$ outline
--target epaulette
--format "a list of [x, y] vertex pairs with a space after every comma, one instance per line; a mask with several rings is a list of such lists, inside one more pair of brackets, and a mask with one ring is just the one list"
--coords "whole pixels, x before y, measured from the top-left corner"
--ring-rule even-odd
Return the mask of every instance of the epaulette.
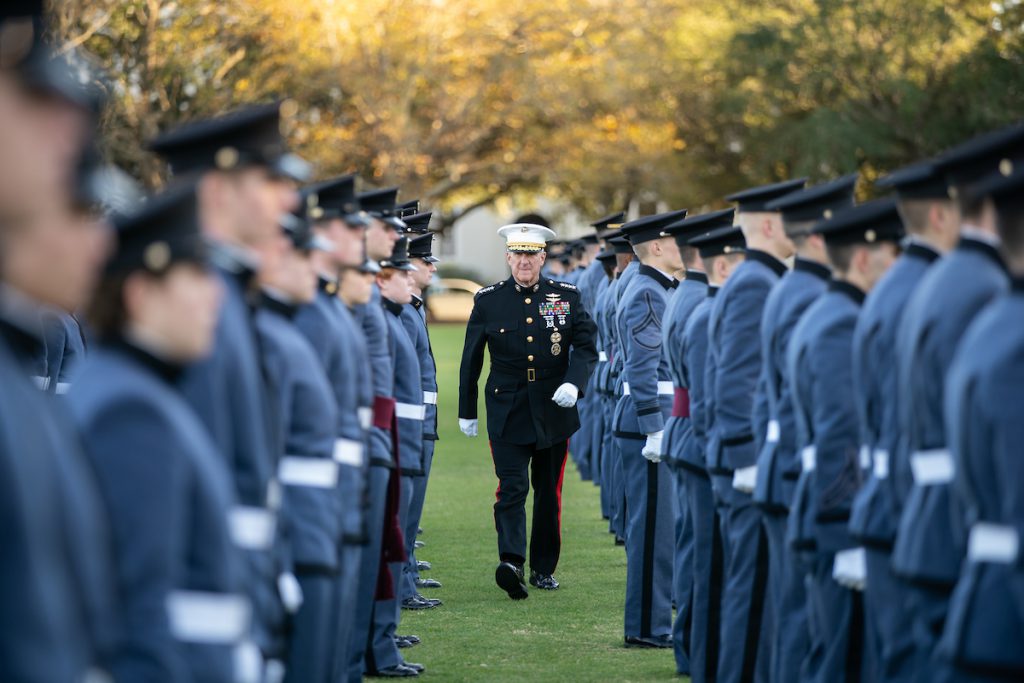
[[478, 298], [482, 296], [490, 293], [494, 291], [498, 288], [505, 284], [505, 281], [502, 281], [483, 288], [477, 291], [474, 298]]
[[561, 288], [572, 291], [579, 291], [575, 285], [565, 282], [549, 280], [549, 284], [561, 287]]

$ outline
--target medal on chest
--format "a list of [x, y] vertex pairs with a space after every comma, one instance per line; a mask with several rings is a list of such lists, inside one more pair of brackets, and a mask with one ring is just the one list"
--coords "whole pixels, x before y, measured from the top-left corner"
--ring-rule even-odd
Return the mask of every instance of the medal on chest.
[[555, 329], [555, 320], [557, 319], [558, 325], [564, 326], [570, 313], [570, 306], [569, 302], [561, 300], [558, 294], [551, 293], [546, 295], [547, 300], [539, 304], [539, 313], [545, 321], [546, 328]]

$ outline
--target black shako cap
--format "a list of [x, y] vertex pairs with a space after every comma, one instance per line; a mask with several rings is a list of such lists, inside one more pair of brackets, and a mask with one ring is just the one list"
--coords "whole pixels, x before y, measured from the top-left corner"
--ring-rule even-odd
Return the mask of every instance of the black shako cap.
[[839, 211], [854, 206], [854, 189], [859, 174], [853, 173], [832, 181], [807, 188], [768, 203], [767, 210], [781, 213], [785, 222], [800, 222], [815, 221], [829, 217]]
[[666, 227], [686, 217], [687, 210], [683, 209], [647, 216], [624, 224], [621, 229], [622, 233], [632, 245], [635, 245], [669, 236], [666, 231]]
[[745, 239], [739, 226], [729, 225], [715, 229], [710, 232], [693, 237], [688, 242], [689, 246], [697, 249], [702, 259], [728, 254], [743, 253], [745, 249]]
[[760, 212], [767, 211], [766, 206], [769, 202], [801, 189], [806, 185], [807, 177], [752, 188], [735, 193], [725, 197], [726, 201], [737, 203], [737, 212], [741, 213], [748, 212]]
[[833, 245], [866, 244], [870, 245], [882, 242], [898, 242], [904, 237], [904, 227], [897, 209], [897, 201], [893, 198], [885, 198], [871, 201], [837, 212], [831, 218], [820, 220], [811, 231], [824, 237], [826, 244]]

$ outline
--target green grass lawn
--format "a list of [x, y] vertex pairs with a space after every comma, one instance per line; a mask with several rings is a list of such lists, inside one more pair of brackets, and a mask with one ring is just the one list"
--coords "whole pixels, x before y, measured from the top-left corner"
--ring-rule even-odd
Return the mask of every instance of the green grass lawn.
[[427, 545], [419, 551], [419, 559], [432, 561], [434, 568], [428, 575], [441, 581], [444, 588], [423, 592], [444, 599], [443, 607], [425, 612], [404, 612], [399, 633], [421, 635], [424, 644], [403, 652], [409, 660], [425, 664], [428, 678], [465, 681], [678, 681], [671, 650], [628, 650], [623, 648], [623, 607], [626, 564], [624, 550], [615, 546], [600, 515], [598, 488], [581, 480], [571, 461], [567, 467], [563, 495], [563, 548], [557, 576], [563, 588], [552, 593], [532, 589], [528, 600], [513, 602], [493, 582], [497, 556], [492, 510], [496, 482], [489, 452], [481, 405], [481, 435], [474, 439], [465, 438], [457, 429], [458, 371], [465, 329], [457, 324], [431, 327], [432, 344], [438, 365], [440, 425], [438, 442], [428, 494], [421, 538]]

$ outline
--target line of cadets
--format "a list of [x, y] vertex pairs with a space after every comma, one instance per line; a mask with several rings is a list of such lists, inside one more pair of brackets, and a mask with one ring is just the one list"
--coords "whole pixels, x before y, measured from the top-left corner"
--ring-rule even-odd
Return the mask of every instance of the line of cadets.
[[623, 213], [595, 221], [596, 235], [567, 248], [601, 264], [558, 275], [577, 284], [599, 327], [600, 361], [580, 406], [584, 428], [572, 438], [571, 451], [582, 476], [601, 487], [601, 511], [627, 556], [624, 633], [629, 647], [674, 648], [677, 670], [697, 681], [1020, 681], [1024, 675], [1024, 570], [1019, 547], [1024, 525], [1024, 222], [1024, 124], [971, 139], [939, 156], [884, 176], [875, 186], [890, 197], [855, 205], [856, 174], [810, 187], [801, 179], [750, 189], [726, 197], [736, 208], [693, 216], [677, 210], [622, 223]]
[[4, 540], [0, 568], [0, 681], [76, 681], [101, 672], [117, 680], [354, 682], [366, 675], [415, 677], [424, 669], [399, 653], [420, 639], [396, 633], [401, 610], [437, 607], [418, 590], [441, 584], [418, 573], [431, 567], [414, 556], [436, 436], [437, 385], [422, 296], [435, 270], [428, 213], [415, 202], [397, 205], [397, 188], [357, 193], [354, 174], [303, 187], [310, 167], [287, 150], [280, 128], [295, 111], [291, 103], [257, 106], [180, 128], [155, 138], [149, 147], [169, 164], [173, 178], [169, 188], [144, 200], [126, 176], [103, 163], [95, 148], [102, 101], [85, 66], [56, 57], [41, 37], [45, 29], [39, 3], [10, 3], [0, 15], [0, 115], [4, 119], [0, 158], [0, 526]]

